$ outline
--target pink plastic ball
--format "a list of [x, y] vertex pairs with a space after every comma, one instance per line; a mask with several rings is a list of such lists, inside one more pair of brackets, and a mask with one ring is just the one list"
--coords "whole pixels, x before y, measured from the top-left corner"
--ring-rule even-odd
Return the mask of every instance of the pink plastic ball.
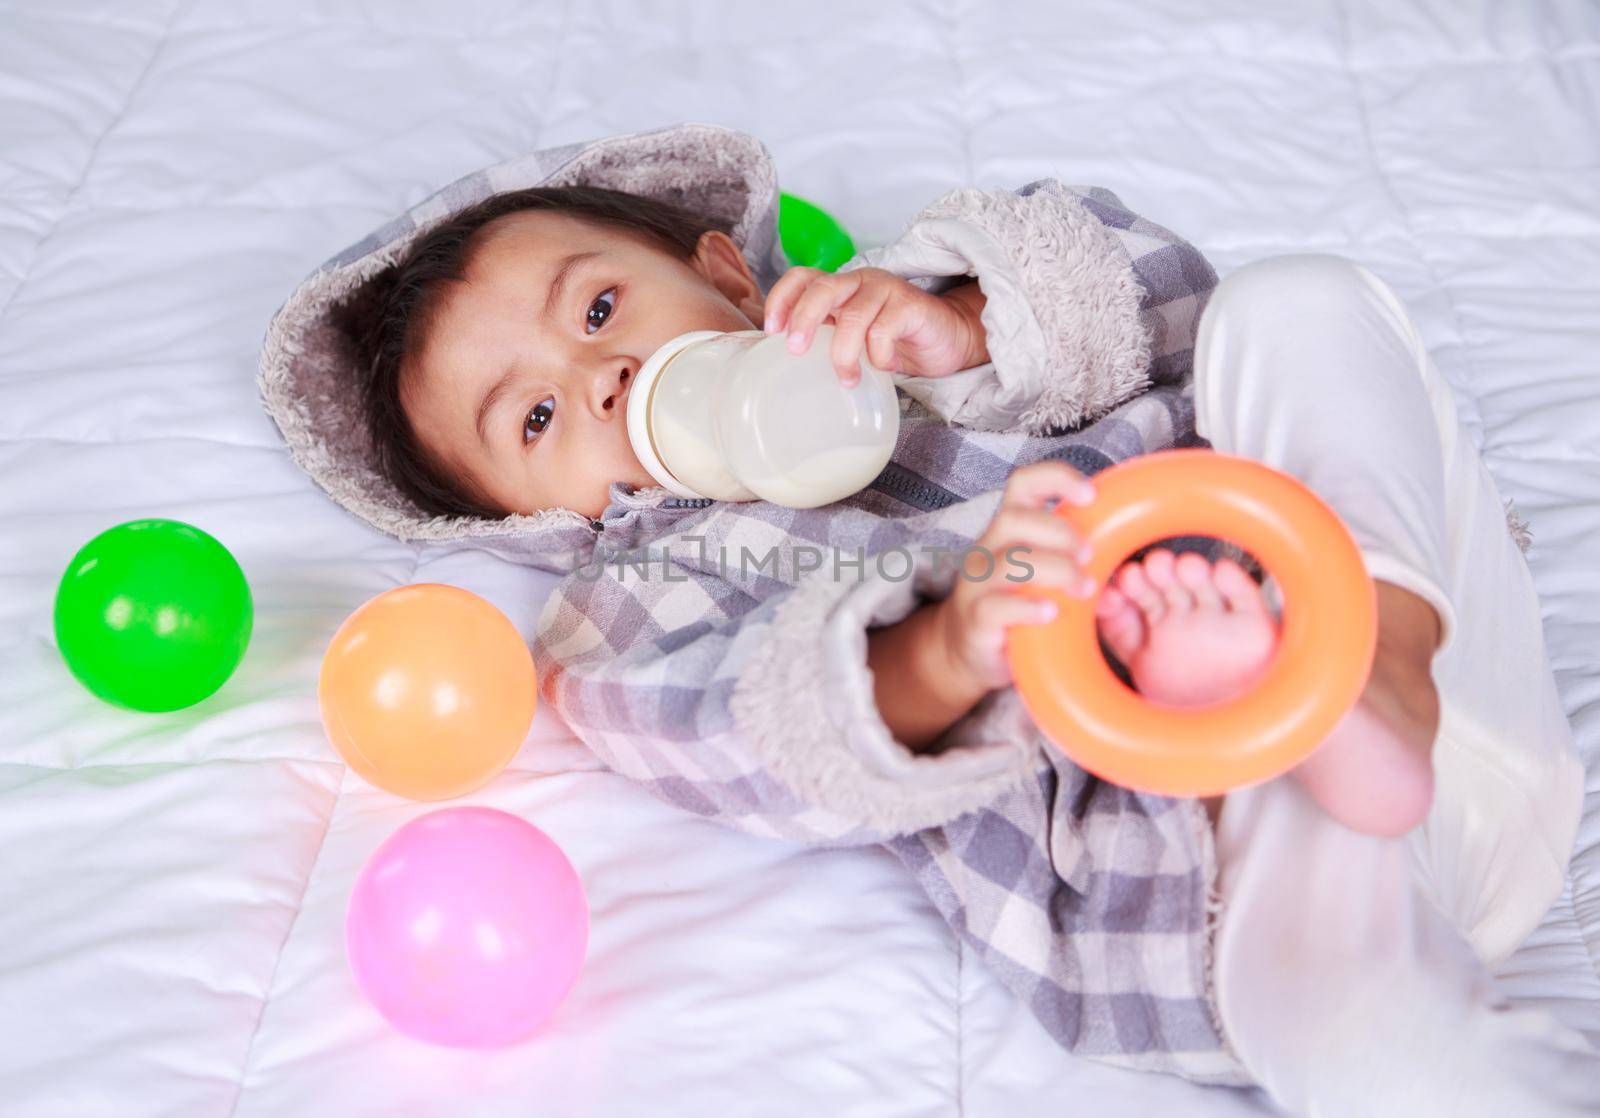
[[372, 854], [356, 880], [347, 912], [345, 947], [357, 984], [374, 1007], [398, 1030], [429, 1043], [466, 1048], [497, 1048], [525, 1039], [561, 1004], [577, 978], [587, 947], [589, 912], [581, 880], [561, 849], [539, 828], [507, 812], [485, 807], [457, 807], [432, 812], [401, 827]]

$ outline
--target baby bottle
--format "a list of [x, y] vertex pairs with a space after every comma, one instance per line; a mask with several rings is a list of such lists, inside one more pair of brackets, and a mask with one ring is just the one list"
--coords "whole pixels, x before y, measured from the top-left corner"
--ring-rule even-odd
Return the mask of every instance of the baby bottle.
[[889, 463], [899, 430], [899, 405], [891, 375], [861, 358], [859, 383], [848, 388], [840, 380], [828, 354], [835, 325], [819, 324], [805, 355], [789, 353], [784, 333], [695, 331], [674, 337], [646, 359], [628, 396], [628, 433], [636, 456], [658, 483], [679, 496], [730, 501], [765, 500], [792, 508], [810, 508], [840, 500], [866, 487]]

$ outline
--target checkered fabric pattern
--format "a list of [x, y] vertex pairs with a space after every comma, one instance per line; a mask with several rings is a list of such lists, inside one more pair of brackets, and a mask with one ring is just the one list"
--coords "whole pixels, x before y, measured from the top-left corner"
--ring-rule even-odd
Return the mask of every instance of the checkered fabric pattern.
[[[948, 594], [956, 576], [952, 555], [974, 542], [992, 520], [1007, 476], [1020, 465], [1054, 457], [1090, 475], [1131, 457], [1170, 447], [1206, 446], [1193, 427], [1191, 360], [1195, 326], [1217, 276], [1193, 246], [1128, 211], [1109, 190], [1070, 187], [1069, 196], [1115, 233], [1145, 294], [1139, 318], [1151, 338], [1151, 388], [1074, 431], [976, 431], [949, 424], [903, 394], [900, 436], [891, 463], [869, 487], [845, 501], [813, 510], [640, 495], [618, 482], [591, 560], [558, 583], [540, 620], [534, 651], [546, 700], [605, 762], [675, 805], [754, 834], [825, 846], [882, 842], [904, 862], [954, 929], [1067, 1049], [1081, 1056], [1207, 1083], [1249, 1083], [1220, 1029], [1210, 989], [1208, 938], [1215, 905], [1212, 834], [1199, 803], [1124, 790], [1086, 774], [1045, 741], [1010, 688], [991, 693], [917, 762], [903, 782], [927, 793], [929, 825], [891, 826], [869, 812], [851, 769], [812, 783], [796, 775], [860, 734], [892, 742], [872, 704], [863, 631]], [[938, 788], [967, 786], [984, 751], [1023, 756], [1019, 779], [994, 782], [994, 795], [975, 809], [939, 815]], [[1220, 542], [1197, 537], [1166, 544], [1218, 554]], [[867, 626], [837, 620], [859, 598]]]

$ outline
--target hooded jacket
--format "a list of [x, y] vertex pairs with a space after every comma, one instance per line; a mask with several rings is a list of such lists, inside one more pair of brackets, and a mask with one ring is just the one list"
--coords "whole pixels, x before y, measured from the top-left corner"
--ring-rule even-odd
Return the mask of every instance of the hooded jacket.
[[[896, 742], [876, 708], [866, 635], [951, 592], [958, 554], [988, 528], [1009, 473], [1025, 463], [1057, 457], [1089, 476], [1135, 454], [1205, 443], [1193, 429], [1191, 358], [1196, 325], [1217, 276], [1199, 252], [1173, 233], [1129, 212], [1112, 192], [1043, 179], [1014, 190], [953, 189], [922, 210], [894, 243], [859, 254], [842, 268], [881, 267], [937, 294], [974, 275], [982, 290], [990, 363], [936, 380], [897, 375], [902, 423], [892, 461], [866, 490], [816, 510], [677, 498], [664, 488], [614, 483], [599, 521], [564, 508], [494, 520], [426, 516], [377, 471], [330, 304], [397, 259], [430, 224], [492, 193], [538, 185], [590, 184], [671, 199], [726, 219], [764, 292], [787, 268], [777, 236], [778, 185], [771, 154], [753, 137], [712, 124], [691, 123], [536, 152], [461, 178], [325, 263], [297, 287], [269, 324], [261, 360], [260, 391], [295, 460], [340, 504], [378, 529], [405, 540], [469, 540], [497, 554], [562, 575], [541, 613], [532, 645], [542, 698], [605, 763], [672, 803], [747, 832], [824, 846], [882, 843], [903, 861], [953, 928], [1070, 1052], [1125, 1067], [1170, 1072], [1204, 1084], [1249, 1084], [1216, 1015], [1209, 956], [1216, 870], [1211, 828], [1198, 801], [1148, 795], [1107, 784], [1081, 770], [1040, 734], [1010, 687], [992, 692], [921, 755]], [[1178, 545], [1243, 556], [1216, 541], [1197, 538]]]

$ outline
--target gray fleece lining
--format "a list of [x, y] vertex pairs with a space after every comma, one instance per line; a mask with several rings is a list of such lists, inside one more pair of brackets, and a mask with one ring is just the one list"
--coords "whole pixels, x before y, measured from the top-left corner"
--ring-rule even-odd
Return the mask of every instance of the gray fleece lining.
[[903, 234], [891, 244], [864, 252], [844, 268], [877, 267], [928, 288], [927, 277], [975, 276], [986, 298], [981, 317], [991, 362], [941, 378], [895, 377], [896, 386], [948, 422], [975, 430], [1040, 433], [1097, 418], [1148, 387], [1152, 342], [1140, 315], [1145, 293], [1119, 240], [1071, 192], [1052, 179], [1027, 195], [970, 188], [952, 189], [916, 215]]
[[[753, 653], [729, 700], [730, 713], [764, 766], [805, 800], [861, 821], [888, 838], [940, 825], [1024, 786], [1041, 763], [1034, 734], [1019, 734], [971, 743], [930, 756], [916, 756], [893, 738], [874, 700], [872, 671], [866, 664], [867, 629], [900, 620], [921, 604], [911, 578], [900, 581], [869, 577], [859, 582], [812, 576], [798, 583], [774, 616], [773, 639]], [[921, 554], [915, 561], [925, 569], [934, 561]], [[826, 634], [822, 641], [813, 638], [819, 628]], [[818, 687], [817, 680], [830, 680], [832, 686]]]

